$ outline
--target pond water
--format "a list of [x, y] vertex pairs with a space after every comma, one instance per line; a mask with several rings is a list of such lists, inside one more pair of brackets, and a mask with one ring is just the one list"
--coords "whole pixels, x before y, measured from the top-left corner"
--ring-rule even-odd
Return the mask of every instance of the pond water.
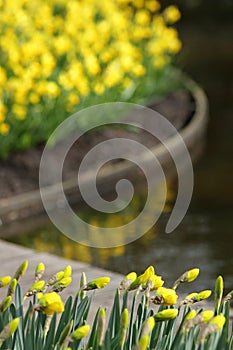
[[[201, 23], [193, 22], [189, 15], [179, 27], [184, 44], [184, 55], [182, 59], [185, 69], [207, 92], [210, 104], [210, 120], [205, 151], [200, 160], [195, 165], [195, 185], [191, 205], [183, 221], [173, 233], [168, 235], [163, 232], [168, 218], [173, 199], [175, 198], [173, 184], [169, 185], [169, 196], [165, 212], [151, 231], [138, 240], [125, 246], [112, 249], [96, 249], [87, 247], [74, 243], [57, 231], [46, 218], [42, 218], [37, 229], [24, 228], [21, 233], [10, 237], [9, 240], [43, 251], [47, 251], [70, 258], [85, 261], [97, 266], [124, 273], [134, 270], [140, 272], [146, 267], [151, 264], [156, 267], [156, 272], [163, 275], [168, 285], [180, 274], [189, 268], [197, 266], [201, 268], [201, 274], [194, 287], [190, 285], [189, 290], [213, 287], [215, 278], [221, 273], [224, 277], [227, 290], [233, 288], [233, 256], [232, 252], [233, 242], [233, 222], [232, 218], [233, 210], [233, 188], [232, 183], [233, 165], [232, 161], [233, 141], [233, 108], [232, 104], [233, 96], [233, 48], [232, 44], [233, 30], [232, 22], [220, 18], [214, 21], [206, 21], [204, 16]], [[140, 209], [140, 204], [145, 196], [140, 193], [135, 199], [132, 210], [135, 215]], [[104, 217], [94, 217], [88, 213], [83, 213], [86, 219], [92, 222], [104, 221]], [[123, 217], [114, 215], [109, 221], [121, 223]]]

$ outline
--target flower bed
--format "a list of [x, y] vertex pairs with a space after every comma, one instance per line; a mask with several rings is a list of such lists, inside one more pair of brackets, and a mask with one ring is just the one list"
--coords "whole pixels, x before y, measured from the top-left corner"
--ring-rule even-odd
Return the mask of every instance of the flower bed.
[[[82, 276], [75, 300], [69, 297], [64, 305], [60, 294], [72, 281], [70, 265], [55, 274], [46, 282], [42, 278], [45, 268], [43, 263], [38, 264], [32, 285], [23, 295], [18, 281], [24, 274], [29, 263], [25, 260], [17, 270], [13, 278], [7, 276], [0, 278], [0, 287], [8, 287], [7, 294], [0, 305], [0, 349], [32, 349], [36, 350], [49, 349], [65, 350], [72, 349], [123, 349], [144, 350], [148, 349], [185, 350], [194, 349], [205, 350], [230, 349], [233, 342], [233, 336], [230, 327], [229, 314], [230, 302], [233, 296], [233, 292], [228, 293], [223, 299], [223, 280], [220, 275], [216, 280], [214, 310], [193, 309], [193, 304], [205, 299], [211, 295], [211, 291], [207, 290], [190, 294], [178, 302], [177, 289], [181, 283], [189, 283], [196, 279], [199, 273], [198, 268], [187, 271], [176, 280], [171, 288], [164, 287], [164, 282], [161, 276], [156, 275], [153, 266], [148, 267], [143, 274], [138, 276], [134, 271], [125, 276], [116, 292], [107, 324], [106, 309], [100, 308], [93, 319], [92, 327], [87, 322], [93, 296], [88, 296], [91, 291], [104, 288], [110, 281], [110, 277], [100, 277], [88, 282], [84, 273]], [[23, 303], [28, 297], [33, 299], [25, 313]], [[129, 302], [129, 293], [133, 293], [132, 306]], [[62, 313], [61, 319], [57, 320], [57, 313]], [[141, 301], [137, 302], [141, 293]]]
[[173, 70], [173, 59], [182, 47], [176, 29], [172, 26], [180, 17], [180, 11], [172, 5], [160, 12], [160, 3], [156, 0], [112, 0], [100, 2], [96, 0], [73, 0], [68, 2], [64, 0], [54, 0], [47, 2], [40, 0], [27, 1], [23, 0], [15, 1], [8, 0], [0, 3], [0, 31], [1, 35], [0, 46], [0, 143], [0, 157], [6, 157], [9, 153], [18, 149], [26, 149], [39, 142], [47, 140], [53, 130], [70, 114], [85, 107], [104, 102], [120, 101], [146, 103], [151, 96], [159, 96], [173, 89], [177, 84]]

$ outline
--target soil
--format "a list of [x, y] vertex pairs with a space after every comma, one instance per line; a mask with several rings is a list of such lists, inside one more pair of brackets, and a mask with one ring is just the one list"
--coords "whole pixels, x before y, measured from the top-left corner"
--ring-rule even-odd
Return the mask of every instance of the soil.
[[[0, 160], [0, 199], [14, 196], [26, 192], [38, 189], [38, 179], [40, 159], [44, 148], [44, 144], [40, 144], [30, 150], [13, 153], [7, 160]], [[146, 147], [154, 147], [158, 141], [148, 133], [141, 131], [136, 133], [123, 129], [116, 129], [109, 128], [102, 130], [97, 130], [91, 133], [91, 138], [88, 134], [81, 137], [72, 147], [65, 161], [63, 169], [63, 176], [65, 180], [73, 177], [77, 168], [83, 158], [92, 147], [103, 141], [117, 137], [121, 137], [130, 138], [144, 144]], [[191, 96], [185, 91], [178, 91], [169, 94], [162, 100], [149, 107], [164, 115], [179, 131], [187, 124], [194, 112], [195, 106]]]

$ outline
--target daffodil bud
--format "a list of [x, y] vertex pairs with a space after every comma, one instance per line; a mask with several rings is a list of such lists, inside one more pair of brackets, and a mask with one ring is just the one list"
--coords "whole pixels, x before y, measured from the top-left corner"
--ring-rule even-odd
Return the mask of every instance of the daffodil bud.
[[103, 344], [104, 336], [105, 327], [106, 319], [106, 313], [104, 309], [102, 307], [99, 311], [98, 319], [97, 330], [97, 342], [98, 346], [101, 346]]
[[64, 277], [64, 271], [60, 271], [58, 272], [52, 276], [46, 284], [47, 287], [54, 285], [56, 283]]
[[26, 259], [19, 267], [15, 273], [14, 278], [15, 279], [18, 281], [20, 277], [22, 277], [25, 273], [28, 267], [28, 262]]
[[201, 332], [198, 338], [197, 344], [203, 343], [205, 341], [206, 337], [213, 333], [215, 333], [221, 331], [224, 325], [226, 320], [225, 316], [221, 313], [220, 314], [212, 318], [207, 326]]
[[163, 310], [155, 314], [154, 317], [155, 321], [165, 321], [173, 319], [178, 315], [178, 309], [165, 309], [167, 310]]
[[217, 331], [222, 329], [226, 321], [226, 320], [225, 316], [221, 313], [220, 314], [214, 317], [210, 322], [210, 324], [218, 326], [217, 327]]
[[72, 278], [70, 277], [63, 277], [63, 278], [59, 280], [55, 285], [54, 283], [53, 290], [53, 291], [60, 292], [70, 285], [71, 281], [72, 283]]
[[15, 292], [17, 284], [18, 283], [16, 279], [15, 278], [13, 279], [12, 280], [8, 288], [7, 295], [8, 296], [12, 296]]
[[107, 286], [110, 281], [110, 278], [108, 277], [99, 277], [101, 278], [97, 278], [87, 283], [87, 285], [83, 287], [83, 290], [90, 291], [88, 290], [98, 289], [105, 288], [103, 287]]
[[173, 289], [176, 290], [180, 283], [188, 282], [192, 282], [193, 281], [198, 277], [199, 273], [200, 270], [197, 268], [195, 268], [187, 271], [178, 278], [175, 282], [173, 286]]
[[87, 336], [90, 330], [90, 326], [88, 325], [84, 325], [78, 328], [71, 334], [71, 338], [74, 340], [78, 340], [83, 338]]
[[10, 305], [12, 301], [12, 297], [10, 296], [6, 296], [3, 300], [1, 304], [0, 305], [0, 313], [1, 313], [7, 310]]
[[214, 301], [215, 309], [215, 313], [216, 315], [220, 312], [219, 311], [221, 305], [223, 293], [223, 288], [224, 284], [222, 276], [218, 276], [217, 280], [216, 278], [215, 293]]
[[0, 279], [0, 288], [2, 288], [8, 286], [11, 280], [11, 277], [9, 276], [5, 276], [1, 278]]
[[65, 327], [62, 332], [61, 334], [58, 342], [59, 346], [60, 346], [64, 345], [63, 346], [68, 344], [69, 340], [69, 337], [68, 337], [72, 329], [73, 325], [73, 320], [71, 320]]
[[132, 273], [127, 274], [121, 282], [120, 285], [119, 289], [121, 290], [125, 290], [125, 289], [129, 288], [130, 285], [136, 280], [137, 276], [138, 275], [134, 272], [130, 272]]
[[208, 322], [213, 318], [214, 314], [215, 313], [211, 310], [205, 310], [200, 313], [201, 318], [201, 322], [204, 323]]
[[43, 280], [36, 282], [29, 288], [27, 293], [24, 295], [27, 297], [34, 295], [37, 293], [42, 291], [44, 287], [45, 283], [45, 281]]
[[151, 335], [150, 334], [152, 331], [155, 325], [155, 318], [152, 316], [150, 317], [144, 321], [143, 326], [142, 324], [142, 328], [141, 337], [143, 337], [147, 335]]
[[132, 349], [134, 350], [146, 350], [148, 347], [150, 339], [150, 337], [151, 336], [145, 335], [141, 337], [140, 338], [138, 344]]
[[45, 267], [44, 263], [40, 262], [37, 266], [35, 270], [35, 282], [39, 281], [42, 277], [44, 273], [45, 269]]
[[194, 310], [190, 310], [187, 314], [184, 319], [184, 321], [192, 320], [197, 314], [196, 310], [192, 309]]
[[129, 315], [128, 310], [129, 309], [125, 308], [122, 313], [121, 315], [120, 330], [120, 347], [123, 348], [125, 342], [127, 329], [128, 327], [129, 319]]
[[209, 298], [212, 293], [212, 291], [210, 290], [206, 290], [199, 292], [197, 297], [197, 301], [201, 301], [206, 299]]
[[72, 273], [72, 267], [70, 265], [66, 266], [66, 267], [63, 272], [64, 272], [64, 274], [63, 278], [70, 277], [71, 277]]
[[86, 286], [87, 282], [86, 280], [86, 276], [84, 272], [83, 272], [80, 279], [80, 288], [79, 295], [81, 300], [83, 300], [86, 296], [86, 291], [83, 290], [83, 287]]
[[183, 324], [183, 329], [182, 327], [183, 332], [189, 332], [190, 329], [196, 325], [203, 323], [207, 323], [213, 317], [214, 313], [212, 310], [205, 310], [194, 316], [196, 317], [185, 319], [185, 320]]
[[4, 341], [11, 337], [12, 334], [17, 330], [19, 323], [19, 318], [16, 318], [14, 319], [4, 327], [0, 334], [0, 347], [1, 347]]

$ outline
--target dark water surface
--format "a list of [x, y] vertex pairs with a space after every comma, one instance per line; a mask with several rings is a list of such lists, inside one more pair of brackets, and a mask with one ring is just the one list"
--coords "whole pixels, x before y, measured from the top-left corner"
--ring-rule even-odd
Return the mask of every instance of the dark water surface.
[[[233, 145], [233, 21], [215, 13], [213, 18], [204, 15], [200, 17], [200, 21], [192, 20], [192, 12], [185, 16], [184, 21], [180, 25], [180, 31], [184, 46], [182, 61], [185, 69], [207, 92], [210, 104], [210, 119], [205, 152], [195, 166], [195, 186], [191, 205], [185, 218], [178, 228], [170, 235], [165, 234], [164, 230], [169, 214], [163, 214], [153, 230], [137, 241], [126, 246], [113, 249], [93, 249], [73, 243], [61, 234], [48, 222], [43, 223], [39, 229], [25, 231], [21, 234], [10, 238], [12, 241], [45, 251], [49, 251], [66, 257], [85, 261], [101, 267], [124, 273], [134, 270], [140, 272], [150, 264], [155, 265], [157, 273], [162, 274], [169, 284], [181, 273], [189, 268], [198, 266], [201, 270], [201, 276], [189, 290], [213, 287], [215, 278], [220, 274], [224, 276], [227, 289], [232, 289], [233, 285], [233, 189], [232, 181], [233, 171], [232, 153]], [[139, 211], [140, 195], [136, 201], [134, 211]], [[114, 216], [112, 220], [121, 224], [123, 218]], [[88, 220], [98, 222], [98, 218], [89, 216]]]

